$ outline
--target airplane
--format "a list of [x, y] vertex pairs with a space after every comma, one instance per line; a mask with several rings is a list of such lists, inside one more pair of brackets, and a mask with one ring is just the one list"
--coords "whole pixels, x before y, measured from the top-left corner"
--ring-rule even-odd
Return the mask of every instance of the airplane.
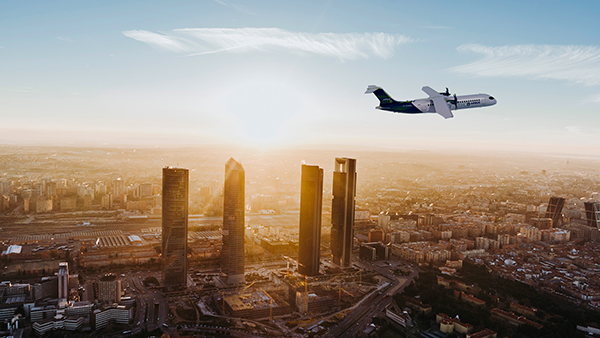
[[375, 109], [385, 110], [397, 113], [415, 114], [428, 113], [437, 113], [446, 119], [453, 117], [452, 110], [472, 108], [477, 108], [495, 105], [497, 102], [495, 98], [487, 94], [482, 93], [462, 96], [451, 95], [448, 89], [444, 92], [439, 93], [427, 85], [421, 88], [430, 98], [405, 101], [396, 101], [389, 96], [382, 88], [374, 85], [369, 85], [365, 93], [366, 94], [374, 93], [380, 101], [380, 105]]

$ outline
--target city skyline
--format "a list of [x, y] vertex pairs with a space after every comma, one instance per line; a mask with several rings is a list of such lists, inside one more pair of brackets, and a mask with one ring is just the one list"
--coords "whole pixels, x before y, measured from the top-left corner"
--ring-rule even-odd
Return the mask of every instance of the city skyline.
[[[268, 1], [216, 1], [164, 3], [156, 2], [38, 3], [34, 6], [15, 3], [1, 5], [0, 28], [9, 33], [0, 39], [0, 60], [5, 69], [0, 85], [0, 108], [3, 124], [0, 128], [0, 144], [125, 145], [133, 147], [178, 146], [217, 144], [253, 146], [260, 149], [273, 147], [354, 146], [388, 149], [463, 149], [514, 150], [581, 154], [597, 152], [600, 143], [595, 137], [600, 119], [596, 112], [600, 106], [600, 42], [591, 32], [600, 27], [594, 16], [599, 5], [588, 3], [522, 3], [514, 1], [476, 6], [467, 2], [398, 3], [394, 2], [363, 3], [307, 2], [271, 5]], [[419, 89], [425, 85], [459, 94], [486, 93], [498, 98], [498, 105], [484, 110], [460, 111], [448, 122], [436, 116], [404, 116], [374, 110], [376, 99], [362, 93], [369, 84], [382, 86], [396, 100], [426, 97]]]
[[[364, 152], [357, 156], [360, 166], [357, 180], [355, 160], [327, 152], [252, 154], [243, 164], [231, 158], [226, 163], [223, 183], [223, 151], [161, 149], [110, 150], [62, 148], [53, 157], [41, 150], [0, 157], [6, 168], [0, 181], [0, 216], [2, 228], [4, 310], [0, 320], [15, 323], [14, 314], [21, 307], [28, 310], [10, 330], [30, 328], [40, 335], [52, 330], [138, 333], [158, 329], [163, 332], [256, 335], [256, 327], [300, 337], [311, 331], [326, 337], [356, 336], [368, 330], [382, 335], [398, 331], [381, 320], [408, 327], [407, 323], [426, 324], [430, 319], [405, 313], [394, 305], [403, 301], [414, 311], [429, 311], [443, 317], [439, 329], [442, 333], [470, 326], [474, 336], [514, 336], [524, 324], [537, 331], [518, 332], [525, 337], [543, 337], [559, 332], [561, 337], [584, 336], [577, 330], [596, 332], [599, 315], [594, 307], [600, 284], [597, 276], [600, 233], [596, 225], [600, 194], [597, 161], [536, 157], [481, 157], [415, 152]], [[173, 242], [174, 233], [187, 242], [187, 288], [172, 287], [172, 280], [181, 264], [170, 264], [163, 240]], [[321, 244], [313, 244], [313, 256], [320, 269], [313, 277], [303, 270], [304, 225], [306, 218], [312, 218], [313, 227], [322, 220]], [[190, 229], [186, 236], [181, 227], [161, 232], [161, 203], [163, 224], [189, 217]], [[189, 169], [156, 166], [162, 162], [178, 162], [179, 158], [188, 160]], [[326, 196], [334, 199], [321, 207], [320, 198], [324, 177], [328, 177]], [[311, 159], [310, 163], [334, 162], [334, 166], [300, 165], [299, 156]], [[104, 205], [104, 195], [123, 195], [113, 206]], [[160, 185], [161, 171], [180, 171], [169, 180]], [[225, 268], [229, 261], [245, 269], [238, 275]], [[203, 311], [211, 311], [211, 318], [196, 325]], [[307, 167], [316, 172], [311, 183], [305, 175]], [[244, 243], [234, 248], [232, 239], [244, 237]], [[481, 286], [477, 293], [468, 290], [475, 283]], [[243, 253], [229, 260], [228, 252]]]

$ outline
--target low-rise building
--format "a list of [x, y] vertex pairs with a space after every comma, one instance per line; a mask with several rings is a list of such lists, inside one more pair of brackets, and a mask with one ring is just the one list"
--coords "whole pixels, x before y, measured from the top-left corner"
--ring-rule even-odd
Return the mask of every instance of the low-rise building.
[[455, 331], [464, 334], [468, 334], [473, 330], [473, 326], [467, 323], [463, 323], [457, 318], [450, 318], [447, 314], [441, 313], [436, 315], [436, 320], [440, 325], [440, 331], [446, 333], [450, 333]]
[[482, 330], [475, 333], [469, 334], [466, 335], [466, 338], [495, 338], [497, 337], [497, 333], [490, 329], [485, 328], [485, 329]]
[[120, 324], [129, 325], [133, 317], [133, 307], [130, 305], [111, 305], [105, 307], [101, 309], [94, 310], [91, 316], [90, 323], [93, 329], [98, 330], [104, 328], [110, 321], [114, 321], [115, 323]]

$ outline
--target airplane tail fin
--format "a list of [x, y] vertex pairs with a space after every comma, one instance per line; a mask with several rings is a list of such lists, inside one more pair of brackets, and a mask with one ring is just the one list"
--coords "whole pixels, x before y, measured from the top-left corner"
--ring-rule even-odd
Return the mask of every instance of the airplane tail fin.
[[383, 105], [395, 102], [382, 88], [374, 85], [369, 85], [365, 93], [366, 94], [374, 93], [373, 94], [380, 100], [380, 104]]

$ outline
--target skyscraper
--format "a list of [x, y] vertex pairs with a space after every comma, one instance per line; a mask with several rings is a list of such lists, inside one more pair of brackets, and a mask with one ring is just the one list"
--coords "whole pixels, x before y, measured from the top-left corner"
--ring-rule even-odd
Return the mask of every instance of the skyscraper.
[[596, 202], [584, 202], [585, 213], [586, 215], [587, 226], [596, 228], [600, 230], [600, 203]]
[[114, 181], [113, 182], [113, 195], [118, 197], [116, 198], [118, 198], [122, 195], [125, 194], [125, 190], [124, 181], [120, 180], [122, 179], [120, 178]]
[[67, 299], [68, 297], [69, 285], [69, 281], [68, 262], [60, 262], [59, 265], [59, 269], [57, 274], [58, 278], [58, 298], [61, 299]]
[[356, 160], [348, 158], [336, 158], [333, 176], [333, 196], [331, 218], [332, 225], [331, 236], [331, 249], [334, 263], [342, 267], [349, 267], [352, 250], [356, 187]]
[[223, 195], [224, 206], [223, 215], [223, 238], [222, 261], [222, 267], [226, 277], [226, 284], [236, 284], [244, 282], [244, 247], [245, 225], [245, 171], [241, 164], [230, 158], [225, 165], [225, 177]]
[[298, 272], [304, 275], [313, 276], [318, 274], [320, 262], [320, 248], [321, 226], [322, 204], [323, 180], [323, 170], [317, 166], [313, 165], [302, 165], [300, 211], [299, 246]]
[[383, 212], [381, 212], [378, 216], [378, 224], [379, 228], [387, 232], [390, 229], [388, 229], [391, 218], [391, 216]]
[[565, 198], [555, 196], [550, 198], [547, 209], [545, 214], [545, 218], [552, 218], [552, 227], [556, 227], [560, 225], [559, 223], [562, 219], [562, 210], [565, 202]]
[[187, 286], [187, 242], [188, 220], [188, 191], [189, 173], [188, 169], [165, 167], [163, 170], [163, 180], [162, 185], [163, 189], [162, 208], [162, 267], [165, 287], [169, 288]]

